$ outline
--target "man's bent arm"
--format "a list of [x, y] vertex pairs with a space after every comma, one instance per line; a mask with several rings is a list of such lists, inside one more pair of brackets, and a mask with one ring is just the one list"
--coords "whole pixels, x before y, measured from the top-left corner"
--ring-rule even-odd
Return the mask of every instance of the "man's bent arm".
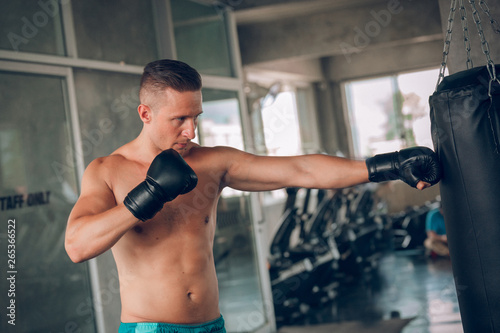
[[97, 215], [84, 216], [74, 219], [70, 218], [66, 232], [65, 247], [68, 254], [71, 260], [76, 263], [82, 262], [93, 258], [109, 250], [124, 234], [139, 222], [122, 203], [120, 205]]
[[82, 262], [95, 257], [111, 248], [124, 234], [139, 222], [123, 204], [117, 205], [113, 195], [103, 178], [103, 168], [100, 161], [94, 161], [89, 166], [85, 172], [82, 182], [82, 192], [69, 217], [65, 237], [65, 247], [70, 259], [74, 262]]

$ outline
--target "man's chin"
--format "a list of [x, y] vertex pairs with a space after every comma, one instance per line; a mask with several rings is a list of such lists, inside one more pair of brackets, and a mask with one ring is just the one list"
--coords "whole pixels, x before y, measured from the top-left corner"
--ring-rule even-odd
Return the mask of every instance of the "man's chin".
[[177, 143], [173, 145], [172, 149], [176, 150], [178, 153], [182, 154], [186, 152], [191, 147], [190, 143]]

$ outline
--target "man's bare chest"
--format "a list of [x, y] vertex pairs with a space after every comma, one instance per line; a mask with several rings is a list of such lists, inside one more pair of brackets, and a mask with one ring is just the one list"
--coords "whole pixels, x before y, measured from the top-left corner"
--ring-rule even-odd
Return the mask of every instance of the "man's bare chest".
[[[214, 231], [218, 198], [221, 192], [220, 179], [214, 173], [210, 173], [206, 168], [193, 166], [193, 168], [198, 177], [198, 182], [196, 187], [190, 192], [179, 196], [172, 201], [165, 203], [162, 209], [151, 220], [146, 222], [133, 230], [139, 234], [145, 235], [147, 233], [163, 234], [164, 233], [170, 234], [179, 232], [202, 236], [208, 234], [210, 238]], [[129, 192], [146, 178], [147, 169], [133, 164], [122, 164], [114, 169], [109, 176], [109, 185], [113, 192], [117, 204], [121, 204]]]

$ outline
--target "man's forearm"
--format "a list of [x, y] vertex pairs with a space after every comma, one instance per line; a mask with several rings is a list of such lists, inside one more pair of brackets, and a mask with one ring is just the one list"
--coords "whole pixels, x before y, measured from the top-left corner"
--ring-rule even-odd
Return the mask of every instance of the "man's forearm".
[[108, 250], [129, 230], [139, 222], [122, 203], [121, 204], [109, 210], [95, 215], [85, 216], [77, 218], [70, 223], [66, 231], [65, 244], [66, 251], [73, 262], [82, 262], [93, 258], [103, 253]]
[[344, 188], [368, 182], [368, 171], [365, 162], [332, 156], [324, 155], [305, 155], [301, 163], [304, 173], [308, 175], [306, 183], [303, 187], [316, 188]]

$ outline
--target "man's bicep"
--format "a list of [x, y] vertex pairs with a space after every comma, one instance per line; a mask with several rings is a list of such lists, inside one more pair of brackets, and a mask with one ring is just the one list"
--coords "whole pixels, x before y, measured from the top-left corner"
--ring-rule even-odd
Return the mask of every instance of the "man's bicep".
[[103, 168], [100, 162], [93, 161], [86, 170], [82, 179], [82, 184], [80, 196], [74, 206], [70, 216], [70, 220], [85, 216], [97, 214], [112, 208], [117, 205], [113, 193], [104, 178], [103, 173]]
[[239, 190], [248, 191], [261, 191], [272, 190], [289, 186], [292, 186], [294, 177], [294, 159], [291, 157], [277, 157], [259, 156], [243, 152], [237, 151], [230, 156], [226, 156], [226, 160], [228, 164], [228, 168], [224, 180], [225, 185]]

